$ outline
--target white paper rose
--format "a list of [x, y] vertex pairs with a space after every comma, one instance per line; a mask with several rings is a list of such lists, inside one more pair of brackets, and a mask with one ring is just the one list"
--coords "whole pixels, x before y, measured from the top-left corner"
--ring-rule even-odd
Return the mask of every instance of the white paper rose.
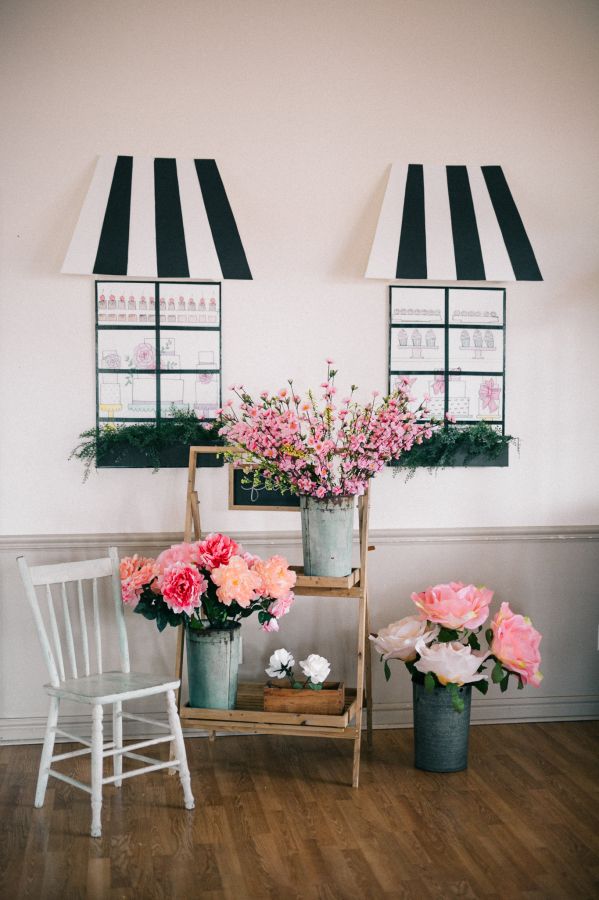
[[490, 653], [482, 651], [478, 652], [473, 651], [470, 646], [457, 642], [437, 643], [432, 646], [427, 646], [424, 640], [420, 639], [416, 644], [416, 652], [420, 655], [420, 659], [415, 663], [415, 668], [425, 674], [430, 672], [434, 673], [441, 684], [454, 683], [459, 685], [482, 680], [488, 677], [483, 673], [478, 673], [477, 670]]
[[425, 620], [421, 619], [419, 615], [411, 615], [392, 623], [380, 630], [377, 636], [370, 635], [370, 639], [373, 643], [375, 650], [386, 660], [393, 658], [408, 662], [415, 660], [417, 655], [415, 647], [417, 641], [421, 639], [428, 645], [439, 633], [439, 626], [430, 627]]
[[310, 654], [307, 658], [299, 663], [304, 675], [310, 679], [313, 684], [319, 684], [325, 681], [330, 671], [330, 665], [327, 659], [317, 654]]
[[292, 670], [295, 663], [294, 657], [284, 648], [280, 648], [271, 655], [269, 662], [269, 666], [265, 669], [267, 675], [281, 679], [286, 677], [289, 673], [288, 670]]

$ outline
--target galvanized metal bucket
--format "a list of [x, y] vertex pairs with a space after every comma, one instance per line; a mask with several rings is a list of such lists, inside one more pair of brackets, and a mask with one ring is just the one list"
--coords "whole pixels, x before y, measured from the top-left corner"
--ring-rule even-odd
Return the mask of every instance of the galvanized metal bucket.
[[189, 692], [189, 706], [198, 708], [234, 709], [236, 702], [241, 636], [241, 625], [233, 622], [231, 627], [226, 629], [210, 628], [203, 630], [186, 629], [187, 657]]
[[416, 768], [432, 772], [456, 772], [467, 768], [472, 685], [465, 685], [459, 688], [459, 695], [464, 702], [464, 709], [461, 713], [453, 710], [451, 696], [446, 688], [436, 687], [432, 693], [426, 692], [423, 684], [413, 682], [414, 742], [414, 764]]
[[317, 576], [342, 577], [351, 573], [352, 567], [352, 546], [355, 497], [344, 497], [321, 499], [300, 495], [304, 567], [304, 574]]

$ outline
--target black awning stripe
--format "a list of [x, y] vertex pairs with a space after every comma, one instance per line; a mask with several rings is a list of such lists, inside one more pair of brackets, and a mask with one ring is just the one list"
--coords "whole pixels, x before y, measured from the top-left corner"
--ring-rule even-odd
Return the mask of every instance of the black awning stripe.
[[501, 167], [497, 166], [482, 166], [482, 171], [504, 241], [514, 272], [516, 280], [527, 280], [536, 281], [543, 280], [529, 239]]
[[176, 160], [167, 158], [155, 158], [154, 163], [156, 244], [157, 268], [158, 277], [189, 277], [189, 272], [176, 166]]
[[427, 269], [425, 217], [424, 182], [423, 166], [410, 164], [407, 171], [401, 231], [398, 252], [396, 271], [396, 278], [404, 278], [427, 279]]
[[485, 280], [485, 272], [473, 201], [466, 166], [446, 166], [447, 181], [453, 238], [457, 280]]
[[118, 156], [116, 162], [93, 269], [93, 274], [127, 275], [129, 229], [133, 156]]
[[207, 215], [224, 279], [251, 279], [252, 277], [237, 227], [216, 162], [212, 159], [195, 159], [195, 165]]

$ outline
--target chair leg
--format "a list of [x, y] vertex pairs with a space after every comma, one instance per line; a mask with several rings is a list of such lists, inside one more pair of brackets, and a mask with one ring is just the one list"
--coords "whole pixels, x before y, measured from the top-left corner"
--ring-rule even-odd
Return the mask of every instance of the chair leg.
[[185, 807], [190, 810], [195, 807], [195, 803], [191, 788], [191, 781], [187, 761], [185, 745], [180, 721], [176, 704], [174, 691], [170, 689], [167, 693], [167, 704], [169, 724], [171, 732], [174, 736], [174, 741], [177, 755], [179, 775], [184, 795]]
[[[122, 749], [123, 744], [122, 707], [122, 701], [116, 701], [113, 705], [113, 740], [115, 749]], [[113, 756], [113, 772], [115, 776], [122, 774], [122, 754], [118, 753]], [[120, 788], [122, 785], [122, 781], [120, 778], [114, 782], [115, 787]]]
[[103, 768], [103, 707], [99, 704], [95, 704], [92, 711], [92, 737], [91, 760], [91, 785], [92, 791], [91, 796], [92, 816], [91, 837], [101, 837], [101, 829], [102, 790]]
[[36, 808], [41, 808], [44, 802], [56, 734], [56, 729], [58, 718], [60, 701], [57, 697], [51, 696], [48, 716], [39, 771], [34, 804]]

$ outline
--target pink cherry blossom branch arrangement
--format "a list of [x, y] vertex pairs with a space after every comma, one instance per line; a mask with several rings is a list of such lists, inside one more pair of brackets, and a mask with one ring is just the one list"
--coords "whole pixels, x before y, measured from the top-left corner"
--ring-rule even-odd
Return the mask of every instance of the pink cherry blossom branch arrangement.
[[390, 395], [377, 399], [378, 391], [373, 392], [371, 401], [362, 406], [355, 399], [356, 385], [352, 385], [349, 394], [337, 402], [333, 360], [327, 360], [327, 378], [321, 385], [322, 393], [319, 400], [311, 389], [304, 400], [296, 394], [292, 380], [276, 394], [261, 393], [258, 402], [240, 385], [231, 387], [241, 403], [236, 411], [231, 399], [220, 412], [221, 434], [229, 443], [242, 449], [243, 455], [228, 457], [239, 467], [253, 465], [259, 467], [253, 474], [253, 486], [323, 498], [362, 495], [368, 482], [384, 465], [433, 435], [433, 425], [416, 421], [425, 413], [422, 406], [415, 410], [408, 408], [413, 399], [407, 389], [408, 380]]
[[422, 683], [430, 693], [437, 687], [444, 687], [451, 693], [454, 710], [461, 712], [465, 706], [459, 695], [459, 687], [470, 683], [483, 694], [487, 693], [489, 684], [486, 666], [492, 663], [491, 682], [499, 684], [502, 692], [507, 690], [510, 677], [516, 678], [519, 690], [528, 684], [538, 688], [543, 677], [539, 669], [541, 658], [539, 650], [541, 636], [527, 617], [512, 612], [508, 603], [504, 602], [484, 633], [489, 650], [481, 650], [478, 636], [489, 616], [493, 591], [457, 582], [433, 586], [410, 597], [420, 610], [419, 614], [405, 617], [389, 625], [370, 637], [384, 664], [385, 678], [389, 680], [391, 673], [388, 660], [398, 659], [404, 662], [414, 681]]
[[294, 600], [293, 588], [297, 577], [283, 557], [275, 556], [265, 560], [244, 552], [234, 540], [223, 534], [209, 534], [204, 540], [170, 546], [155, 559], [135, 556], [122, 559], [120, 569], [123, 602], [136, 612], [155, 622], [160, 632], [168, 625], [201, 629], [205, 627], [226, 628], [256, 612], [261, 629], [272, 633], [279, 630], [278, 620], [288, 613]]

